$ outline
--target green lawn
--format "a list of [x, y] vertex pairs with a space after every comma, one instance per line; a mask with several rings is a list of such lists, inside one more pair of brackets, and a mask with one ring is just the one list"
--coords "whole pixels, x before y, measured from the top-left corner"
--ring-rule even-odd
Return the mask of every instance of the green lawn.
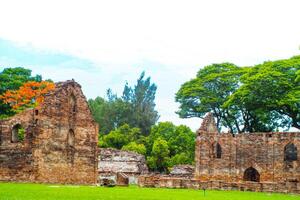
[[211, 200], [266, 200], [291, 200], [300, 199], [300, 196], [293, 195], [275, 194], [232, 191], [206, 191], [206, 196], [204, 196], [203, 191], [198, 190], [178, 189], [167, 189], [145, 188], [139, 188], [134, 186], [128, 187], [119, 187], [109, 188], [90, 186], [68, 186], [54, 185], [32, 184], [10, 183], [0, 183], [0, 200], [38, 200], [36, 199], [43, 200], [74, 200], [78, 199], [95, 200], [97, 199], [102, 200], [196, 200], [200, 199]]

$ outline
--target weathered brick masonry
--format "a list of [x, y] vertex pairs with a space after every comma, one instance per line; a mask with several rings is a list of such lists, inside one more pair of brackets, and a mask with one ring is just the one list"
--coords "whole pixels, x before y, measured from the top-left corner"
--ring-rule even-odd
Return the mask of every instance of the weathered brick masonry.
[[228, 133], [218, 133], [217, 129], [214, 122], [214, 119], [210, 113], [205, 119], [203, 124], [197, 133], [195, 159], [196, 166], [195, 169], [195, 178], [204, 181], [219, 180], [229, 182], [240, 182], [244, 181], [263, 182], [274, 182], [276, 183], [285, 182], [299, 183], [300, 179], [300, 158], [297, 152], [297, 147], [300, 147], [300, 132], [285, 132], [263, 133], [247, 133], [235, 135]]
[[127, 151], [108, 148], [102, 148], [98, 150], [99, 154], [99, 162], [98, 164], [99, 180], [102, 179], [107, 178], [112, 180], [118, 184], [117, 179], [117, 175], [118, 173], [122, 173], [129, 177], [129, 183], [133, 184], [137, 184], [137, 180], [140, 175], [147, 174], [148, 172], [148, 168], [146, 164], [145, 158], [144, 156], [134, 152]]
[[195, 159], [195, 176], [193, 179], [168, 176], [141, 176], [138, 183], [142, 186], [161, 187], [175, 187], [223, 189], [230, 189], [260, 191], [287, 192], [300, 193], [300, 157], [297, 148], [300, 148], [300, 132], [248, 133], [234, 135], [229, 133], [218, 133], [213, 116], [209, 113], [205, 118], [200, 128], [197, 132], [196, 138]]
[[[81, 90], [81, 86], [74, 81], [58, 82], [55, 90], [46, 95], [44, 103], [37, 108], [27, 110], [8, 119], [0, 121], [0, 181], [19, 181], [38, 182], [61, 183], [84, 184], [95, 184], [97, 181], [97, 153], [98, 127], [93, 119], [87, 103], [86, 99]], [[25, 129], [25, 137], [24, 141], [18, 141], [16, 134], [21, 127]]]

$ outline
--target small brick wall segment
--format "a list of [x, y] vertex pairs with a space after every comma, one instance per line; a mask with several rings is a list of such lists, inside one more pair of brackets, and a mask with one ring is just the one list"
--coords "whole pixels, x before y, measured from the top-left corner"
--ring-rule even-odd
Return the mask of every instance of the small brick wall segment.
[[99, 152], [99, 156], [98, 160], [99, 160], [98, 166], [99, 180], [104, 178], [108, 178], [113, 179], [116, 183], [117, 181], [117, 175], [118, 173], [122, 173], [127, 175], [129, 179], [129, 183], [133, 184], [137, 184], [137, 179], [140, 175], [149, 173], [148, 172], [148, 168], [146, 164], [145, 156], [142, 155], [134, 152], [114, 149], [110, 148], [101, 148], [97, 151]]

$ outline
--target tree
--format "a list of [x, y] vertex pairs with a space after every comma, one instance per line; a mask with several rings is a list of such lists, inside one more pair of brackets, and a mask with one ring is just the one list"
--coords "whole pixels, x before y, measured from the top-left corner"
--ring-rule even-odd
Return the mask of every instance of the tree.
[[[6, 68], [1, 72], [0, 73], [0, 96], [8, 90], [18, 90], [20, 86], [29, 81], [34, 81], [38, 82], [42, 81], [42, 77], [40, 75], [32, 76], [31, 74], [31, 70], [19, 67], [15, 68]], [[0, 118], [4, 118], [15, 114], [14, 110], [12, 110], [9, 104], [5, 104], [4, 102], [0, 100]]]
[[141, 130], [138, 128], [132, 128], [127, 124], [125, 124], [107, 134], [100, 134], [99, 139], [99, 146], [102, 147], [107, 148], [107, 147], [125, 150], [133, 151], [146, 156], [150, 169], [156, 171], [162, 171], [167, 172], [168, 168], [176, 164], [192, 164], [194, 160], [195, 142], [195, 136], [193, 132], [186, 126], [182, 125], [176, 126], [170, 122], [161, 122], [151, 128], [151, 132], [149, 136], [145, 136], [141, 134]]
[[164, 140], [160, 138], [159, 138], [154, 141], [154, 142], [151, 153], [151, 156], [147, 158], [148, 163], [149, 167], [153, 170], [156, 170], [162, 172], [168, 172], [169, 158], [169, 149], [167, 141]]
[[119, 129], [115, 129], [117, 130], [112, 131], [108, 134], [104, 136], [103, 135], [103, 140], [102, 147], [109, 147], [119, 149], [121, 149], [124, 145], [128, 144], [129, 141], [125, 134]]
[[95, 121], [100, 125], [100, 132], [104, 134], [108, 134], [111, 131], [127, 123], [128, 125], [128, 119], [131, 112], [130, 109], [130, 105], [122, 100], [122, 99], [112, 95], [110, 90], [108, 90], [107, 96], [108, 96], [107, 100], [103, 98], [99, 97], [95, 98], [94, 100], [92, 99], [88, 100], [88, 103]]
[[122, 97], [118, 97], [117, 95], [112, 93], [111, 89], [108, 89], [107, 95], [106, 99], [98, 97], [94, 100], [91, 99], [88, 101], [93, 115], [95, 119], [100, 125], [100, 132], [107, 134], [111, 131], [125, 124], [128, 124], [132, 127], [137, 127], [141, 129], [143, 135], [148, 135], [150, 132], [151, 126], [157, 122], [158, 118], [158, 113], [155, 109], [155, 102], [154, 104], [156, 89], [156, 85], [150, 82], [150, 77], [145, 79], [145, 73], [142, 73], [138, 80], [136, 85], [132, 89], [126, 82], [124, 89]]
[[[147, 159], [151, 169], [154, 170], [161, 170], [165, 171], [167, 168], [177, 164], [192, 164], [194, 160], [195, 140], [195, 134], [191, 131], [189, 127], [182, 125], [176, 126], [170, 122], [161, 122], [152, 127], [150, 135], [147, 138], [145, 144], [147, 151], [148, 158]], [[167, 142], [168, 150], [169, 152], [167, 157], [163, 163], [158, 166], [157, 163], [160, 160], [154, 157], [157, 155], [153, 153], [153, 149], [157, 140], [163, 140]]]
[[159, 118], [158, 113], [155, 109], [156, 104], [155, 103], [155, 96], [157, 88], [156, 84], [151, 83], [151, 78], [149, 77], [145, 79], [145, 72], [142, 72], [140, 76], [137, 81], [136, 85], [132, 88], [126, 83], [124, 87], [122, 98], [123, 100], [131, 105], [131, 114], [132, 118], [128, 119], [128, 123], [133, 127], [139, 127], [142, 131], [143, 134], [148, 135], [150, 132], [151, 126], [155, 124]]
[[172, 166], [183, 164], [191, 164], [190, 158], [190, 154], [189, 156], [188, 154], [183, 152], [184, 153], [181, 153], [177, 154], [170, 158], [169, 165]]
[[229, 128], [232, 132], [236, 132], [240, 125], [237, 113], [233, 112], [222, 106], [234, 92], [238, 89], [240, 81], [240, 76], [246, 72], [248, 68], [240, 68], [234, 64], [228, 63], [222, 63], [220, 64], [215, 64], [207, 66], [202, 69], [200, 69], [195, 78], [183, 84], [179, 90], [176, 95], [176, 101], [180, 103], [180, 110], [177, 112], [181, 118], [200, 117], [202, 119], [207, 112], [212, 112], [217, 120], [217, 125], [220, 130], [222, 126]]
[[[300, 55], [286, 60], [270, 61], [253, 67], [245, 74], [241, 78], [242, 85], [227, 101], [225, 105], [228, 107], [234, 105], [242, 105], [253, 112], [260, 113], [260, 116], [266, 116], [261, 121], [265, 122], [265, 126], [278, 127], [288, 127], [292, 126], [299, 129], [300, 127], [300, 84], [298, 80], [300, 67]], [[251, 116], [254, 121], [256, 116]]]
[[135, 142], [139, 143], [139, 140], [142, 135], [140, 129], [138, 128], [132, 128], [127, 124], [125, 124], [107, 134], [105, 135], [100, 135], [100, 144], [101, 147], [109, 147], [118, 149], [122, 149], [125, 146], [134, 141]]
[[245, 67], [241, 68], [229, 63], [217, 64], [207, 66], [199, 71], [196, 78], [182, 85], [176, 96], [176, 101], [181, 104], [178, 113], [181, 117], [198, 117], [202, 118], [206, 112], [212, 112], [217, 120], [217, 125], [220, 130], [222, 127], [229, 128], [232, 133], [237, 132], [241, 133], [246, 132], [264, 132], [275, 131], [281, 128], [288, 128], [292, 126], [300, 129], [300, 111], [299, 113], [300, 91], [299, 85], [300, 55], [289, 59], [276, 61], [271, 61], [252, 67]]
[[5, 104], [9, 104], [15, 112], [21, 111], [27, 108], [35, 107], [37, 106], [44, 101], [44, 95], [51, 91], [55, 89], [55, 84], [51, 82], [44, 81], [38, 82], [32, 81], [30, 81], [25, 83], [17, 90], [7, 90], [4, 94], [0, 96], [0, 98]]
[[0, 74], [0, 94], [3, 94], [5, 91], [10, 90], [16, 90], [22, 85], [26, 82], [31, 81], [41, 82], [43, 80], [42, 79], [41, 75], [37, 75], [33, 77], [31, 74], [31, 70], [20, 67], [15, 67], [17, 68], [5, 68]]
[[185, 161], [182, 163], [177, 163], [180, 164], [192, 164], [194, 160], [195, 142], [196, 135], [193, 133], [190, 128], [184, 125], [179, 125], [181, 126], [177, 126], [175, 132], [172, 137], [168, 140], [168, 144], [170, 148], [170, 154], [171, 156], [175, 156], [180, 154], [184, 154], [185, 156]]

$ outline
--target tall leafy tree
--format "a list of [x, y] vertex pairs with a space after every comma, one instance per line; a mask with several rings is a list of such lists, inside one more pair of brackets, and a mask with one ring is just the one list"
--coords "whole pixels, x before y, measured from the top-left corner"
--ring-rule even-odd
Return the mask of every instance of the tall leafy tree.
[[218, 127], [227, 127], [233, 132], [249, 132], [274, 131], [280, 128], [288, 128], [292, 126], [296, 128], [300, 128], [300, 111], [299, 107], [300, 97], [300, 77], [300, 55], [286, 60], [271, 61], [252, 67], [246, 67], [240, 68], [234, 65], [227, 63], [212, 65], [205, 67], [199, 71], [196, 78], [182, 85], [176, 95], [176, 99], [181, 105], [178, 114], [182, 117], [203, 117], [206, 112], [212, 112], [216, 118]]
[[232, 111], [222, 106], [228, 99], [239, 87], [240, 77], [248, 68], [241, 68], [231, 63], [222, 63], [220, 64], [215, 64], [207, 66], [202, 69], [200, 69], [195, 78], [183, 84], [179, 90], [176, 95], [176, 101], [180, 103], [180, 110], [177, 112], [181, 118], [200, 117], [202, 119], [207, 112], [212, 112], [217, 120], [217, 125], [220, 129], [222, 125], [223, 126], [229, 128], [232, 132], [236, 132], [240, 125], [238, 117], [238, 113]]
[[[300, 127], [300, 84], [299, 80], [300, 60], [300, 55], [286, 60], [270, 61], [253, 67], [244, 75], [241, 78], [242, 85], [230, 98], [226, 104], [226, 106], [231, 105], [243, 105], [250, 110], [260, 114], [260, 116], [264, 116], [265, 126], [278, 127], [288, 127], [292, 126], [299, 129]], [[256, 120], [254, 115], [251, 120]]]
[[[20, 86], [29, 81], [34, 81], [38, 82], [42, 81], [42, 77], [40, 75], [32, 76], [31, 74], [31, 70], [20, 67], [15, 67], [17, 68], [6, 68], [1, 72], [0, 73], [0, 95], [4, 94], [7, 90], [17, 90], [21, 87]], [[3, 118], [15, 114], [15, 111], [11, 108], [9, 104], [5, 104], [4, 102], [0, 100], [0, 118]]]
[[153, 83], [151, 83], [151, 78], [149, 77], [145, 78], [145, 72], [142, 72], [140, 76], [137, 81], [136, 85], [132, 88], [128, 86], [128, 84], [125, 85], [122, 98], [126, 102], [131, 103], [132, 117], [129, 122], [131, 126], [138, 127], [143, 131], [141, 132], [147, 135], [150, 133], [151, 126], [155, 124], [159, 118], [158, 113], [155, 109], [156, 104], [155, 103], [155, 97], [157, 86]]
[[91, 99], [88, 101], [93, 115], [96, 121], [100, 124], [100, 128], [101, 132], [106, 134], [124, 124], [128, 124], [132, 127], [139, 127], [144, 135], [148, 135], [150, 132], [151, 126], [157, 122], [158, 118], [158, 113], [155, 109], [155, 96], [157, 88], [155, 84], [151, 83], [150, 77], [146, 78], [144, 71], [140, 76], [135, 86], [131, 88], [127, 83], [125, 84], [122, 97], [119, 97], [115, 94], [109, 89], [107, 93], [107, 97], [106, 99], [99, 97], [93, 100]]

